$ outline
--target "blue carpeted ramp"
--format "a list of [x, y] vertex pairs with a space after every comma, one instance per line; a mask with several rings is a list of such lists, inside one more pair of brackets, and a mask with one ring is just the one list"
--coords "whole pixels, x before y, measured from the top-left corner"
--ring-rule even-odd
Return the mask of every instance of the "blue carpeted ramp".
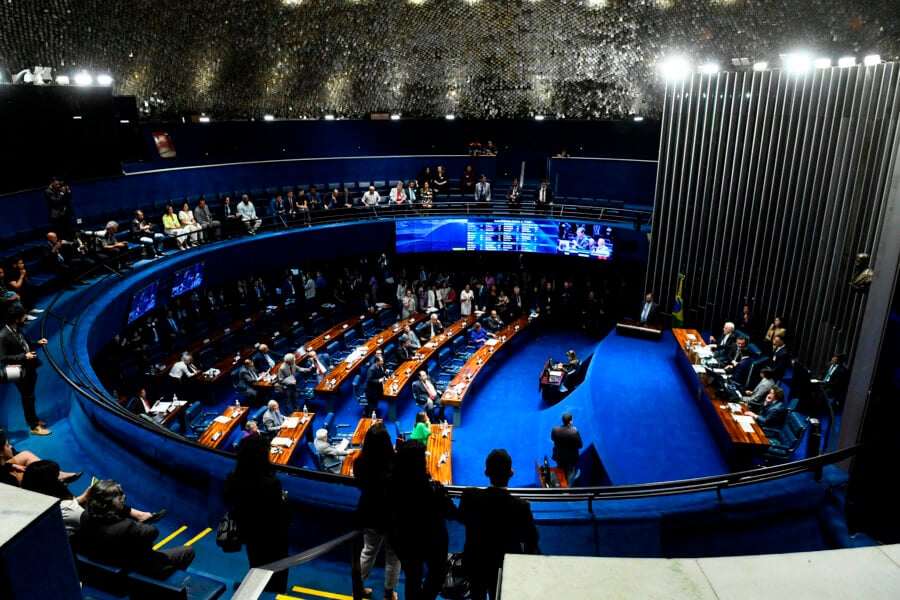
[[676, 343], [670, 331], [666, 331], [661, 341], [656, 342], [621, 336], [613, 332], [597, 345], [583, 384], [561, 403], [543, 412], [548, 426], [552, 426], [563, 412], [571, 412], [581, 433], [585, 447], [594, 444], [613, 486], [668, 481], [716, 475], [730, 472], [673, 359]]

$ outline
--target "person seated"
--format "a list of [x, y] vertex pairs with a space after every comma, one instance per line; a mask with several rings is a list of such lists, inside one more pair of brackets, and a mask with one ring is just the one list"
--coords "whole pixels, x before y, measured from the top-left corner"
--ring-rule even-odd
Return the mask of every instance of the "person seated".
[[432, 313], [429, 320], [423, 325], [419, 331], [419, 338], [422, 343], [426, 343], [433, 338], [443, 332], [444, 328], [438, 317], [438, 313]]
[[433, 208], [434, 192], [429, 181], [425, 181], [423, 184], [418, 196], [419, 202], [423, 208], [429, 208], [427, 209]]
[[125, 496], [120, 485], [112, 480], [101, 480], [89, 488], [86, 500], [86, 511], [82, 517], [77, 537], [78, 550], [90, 559], [103, 564], [120, 567], [158, 579], [165, 579], [177, 570], [186, 569], [195, 557], [193, 548], [185, 546], [158, 551], [153, 549], [154, 542], [159, 535], [159, 531], [151, 525], [140, 523], [122, 515], [125, 510]]
[[175, 363], [170, 370], [168, 374], [173, 379], [184, 382], [199, 375], [200, 371], [196, 365], [194, 364], [192, 355], [188, 352], [184, 352], [181, 357], [181, 360]]
[[[59, 466], [56, 462], [48, 460], [41, 460], [31, 465], [23, 476], [21, 488], [59, 499], [64, 524], [70, 537], [80, 529], [82, 517], [84, 513], [90, 487], [78, 497], [74, 497], [64, 481], [60, 479], [61, 472]], [[122, 516], [149, 525], [158, 521], [165, 517], [168, 512], [166, 508], [152, 514], [123, 504]]]
[[170, 204], [166, 206], [166, 211], [162, 217], [163, 230], [166, 235], [175, 238], [179, 250], [183, 250], [187, 247], [185, 242], [186, 230], [182, 227], [177, 215], [174, 211], [174, 207]]
[[709, 339], [709, 347], [715, 350], [715, 354], [721, 358], [734, 355], [735, 351], [737, 336], [734, 332], [735, 327], [732, 322], [726, 322], [723, 327], [722, 334], [718, 339], [711, 335]]
[[[443, 420], [444, 416], [445, 408], [441, 401], [441, 397], [440, 392], [434, 382], [425, 369], [418, 371], [418, 379], [412, 383], [412, 391], [414, 399], [417, 405], [423, 407], [429, 414], [435, 414], [438, 419]], [[433, 412], [437, 409], [437, 413]]]
[[228, 237], [232, 237], [240, 228], [241, 218], [240, 214], [237, 212], [236, 207], [232, 205], [230, 196], [225, 196], [223, 199], [223, 204], [222, 208], [224, 217], [224, 232]]
[[271, 354], [267, 345], [265, 344], [260, 344], [252, 358], [255, 369], [260, 373], [267, 373], [277, 364], [275, 359]]
[[410, 345], [409, 339], [405, 338], [401, 338], [400, 343], [396, 350], [395, 357], [396, 364], [399, 365], [413, 358], [415, 352]]
[[240, 217], [241, 221], [250, 235], [255, 235], [257, 231], [262, 225], [262, 220], [257, 217], [254, 204], [250, 200], [248, 194], [243, 194], [241, 200], [236, 208], [236, 212]]
[[307, 202], [310, 211], [316, 211], [322, 209], [323, 205], [322, 198], [317, 190], [317, 187], [313, 185], [310, 188], [309, 193], [307, 196]]
[[374, 186], [369, 186], [368, 190], [362, 196], [361, 201], [364, 206], [373, 207], [379, 205], [381, 201], [380, 194], [376, 190]]
[[303, 374], [314, 374], [317, 382], [321, 382], [327, 373], [329, 369], [327, 358], [325, 356], [321, 357], [315, 351], [311, 351], [306, 354], [304, 364], [298, 367], [297, 370]]
[[124, 256], [128, 249], [127, 242], [117, 240], [118, 224], [116, 221], [108, 221], [104, 229], [93, 232], [93, 236], [98, 242], [99, 256], [107, 260], [111, 260], [115, 259], [115, 267], [121, 270], [124, 266]]
[[742, 350], [747, 349], [749, 352], [748, 339], [744, 336], [737, 336], [734, 345], [729, 352], [723, 354], [722, 358], [726, 372], [730, 372], [736, 368], [741, 357]]
[[488, 338], [487, 334], [482, 327], [480, 323], [476, 322], [472, 327], [470, 331], [470, 338], [474, 345], [479, 348], [483, 346]]
[[262, 420], [263, 424], [263, 428], [269, 435], [277, 435], [284, 426], [284, 421], [287, 417], [282, 414], [279, 407], [279, 403], [275, 400], [270, 400], [267, 404], [267, 410], [264, 412]]
[[400, 338], [402, 340], [406, 339], [409, 343], [411, 350], [416, 351], [421, 347], [421, 343], [416, 333], [412, 331], [411, 327], [407, 324], [403, 326], [403, 333]]
[[731, 381], [736, 385], [739, 390], [743, 392], [747, 387], [752, 364], [749, 348], [744, 347], [739, 350], [739, 358], [732, 370]]
[[[29, 451], [18, 452], [12, 447], [4, 430], [0, 430], [0, 472], [7, 483], [18, 486], [24, 475], [33, 465], [41, 461], [40, 457]], [[57, 477], [64, 483], [71, 483], [77, 480], [82, 476], [83, 472], [61, 472]]]
[[273, 217], [276, 227], [280, 226], [287, 230], [288, 226], [287, 221], [288, 206], [285, 202], [282, 195], [278, 194], [270, 201], [269, 208], [269, 214]]
[[761, 377], [760, 381], [753, 390], [747, 390], [745, 393], [747, 397], [745, 401], [750, 410], [758, 412], [763, 406], [766, 397], [775, 384], [772, 378], [771, 368], [765, 367], [760, 372]]
[[178, 218], [182, 228], [186, 233], [191, 245], [196, 247], [201, 241], [200, 236], [202, 232], [202, 228], [197, 222], [194, 217], [193, 212], [190, 208], [188, 203], [184, 202], [181, 209], [178, 214]]
[[327, 470], [333, 473], [340, 473], [342, 464], [345, 458], [350, 452], [340, 449], [328, 442], [328, 430], [321, 427], [316, 433], [314, 445], [321, 458], [322, 464], [327, 464], [331, 465]]
[[398, 181], [395, 187], [391, 189], [390, 196], [390, 201], [392, 205], [402, 205], [407, 203], [407, 194], [404, 188], [402, 181]]
[[496, 334], [504, 327], [504, 322], [500, 318], [498, 314], [497, 310], [491, 310], [489, 317], [485, 320], [485, 326], [488, 332], [491, 337], [496, 337]]
[[772, 344], [773, 348], [770, 359], [770, 363], [773, 379], [779, 381], [784, 378], [788, 367], [791, 365], [791, 356], [786, 346], [783, 338], [779, 335], [775, 335], [772, 340]]
[[144, 416], [145, 415], [152, 420], [162, 421], [162, 415], [153, 415], [151, 412], [153, 402], [149, 400], [146, 388], [141, 388], [136, 395], [130, 398], [125, 405], [125, 408], [134, 414], [140, 416]]
[[252, 405], [258, 396], [258, 391], [253, 387], [260, 378], [260, 374], [256, 369], [252, 360], [248, 358], [244, 360], [243, 364], [238, 372], [237, 391], [248, 399], [248, 403]]
[[198, 201], [197, 207], [194, 212], [194, 214], [197, 224], [201, 227], [204, 240], [209, 241], [222, 239], [221, 221], [216, 220], [211, 210], [207, 205], [205, 198], [201, 196]]
[[780, 387], [775, 386], [769, 391], [763, 406], [759, 412], [748, 411], [750, 415], [754, 417], [758, 425], [767, 429], [780, 430], [786, 422], [788, 410], [784, 403], [784, 392]]
[[41, 247], [41, 258], [40, 262], [41, 270], [46, 272], [59, 274], [68, 287], [78, 280], [79, 274], [84, 270], [85, 263], [75, 251], [71, 243], [65, 240], [59, 239], [55, 232], [47, 232], [45, 241]]
[[130, 225], [130, 234], [132, 242], [141, 244], [145, 247], [148, 256], [152, 257], [165, 256], [163, 249], [163, 243], [166, 237], [161, 233], [154, 233], [154, 224], [145, 219], [143, 211], [139, 209], [134, 212], [134, 217]]
[[823, 373], [821, 379], [822, 388], [827, 397], [833, 398], [837, 406], [841, 405], [846, 395], [847, 389], [849, 382], [849, 371], [846, 365], [847, 355], [838, 353], [832, 356]]
[[578, 370], [580, 365], [580, 361], [577, 357], [575, 350], [571, 349], [566, 352], [567, 362], [562, 365], [568, 376], [574, 373]]
[[427, 441], [431, 434], [431, 422], [426, 411], [419, 411], [416, 415], [415, 425], [409, 437], [410, 440], [418, 440], [423, 444], [427, 445]]
[[241, 436], [241, 442], [248, 437], [259, 435], [261, 435], [258, 424], [255, 420], [249, 420], [246, 424]]

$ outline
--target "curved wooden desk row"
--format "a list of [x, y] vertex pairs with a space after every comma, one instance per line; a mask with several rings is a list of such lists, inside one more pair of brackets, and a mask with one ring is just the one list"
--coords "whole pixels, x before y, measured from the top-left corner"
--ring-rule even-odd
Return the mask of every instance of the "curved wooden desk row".
[[[282, 428], [277, 434], [272, 446], [273, 450], [270, 455], [270, 462], [286, 466], [290, 461], [297, 447], [302, 446], [306, 432], [313, 422], [315, 414], [310, 412], [304, 420], [303, 412], [294, 412], [291, 417], [297, 419], [297, 425], [290, 428]], [[235, 431], [243, 426], [250, 411], [248, 407], [243, 407], [228, 406], [197, 440], [201, 444], [212, 448], [223, 449], [226, 443]]]
[[522, 315], [498, 332], [494, 338], [473, 353], [457, 374], [451, 381], [442, 395], [442, 401], [444, 405], [453, 407], [453, 426], [461, 426], [461, 410], [463, 401], [473, 381], [484, 367], [496, 354], [507, 343], [530, 324], [533, 319], [528, 315]]
[[[741, 404], [739, 412], [732, 413], [728, 404], [716, 397], [716, 391], [708, 382], [708, 375], [695, 373], [693, 366], [697, 363], [696, 354], [689, 350], [689, 346], [707, 346], [698, 331], [673, 327], [672, 332], [678, 344], [675, 357], [685, 374], [692, 389], [696, 386], [696, 401], [726, 459], [734, 466], [742, 465], [750, 456], [763, 452], [770, 444], [764, 433]], [[748, 432], [738, 420], [739, 417], [749, 417], [740, 420], [746, 421]]]
[[[452, 464], [451, 459], [453, 426], [449, 425], [444, 430], [440, 424], [431, 424], [431, 432], [426, 445], [426, 467], [433, 480], [438, 481], [446, 485], [452, 485]], [[376, 422], [381, 422], [381, 419], [362, 418], [359, 423], [351, 439], [351, 446], [360, 447], [369, 428]], [[352, 452], [344, 458], [340, 474], [347, 476], [353, 476], [353, 465], [359, 452]]]
[[463, 334], [477, 320], [473, 314], [463, 317], [451, 325], [446, 327], [443, 333], [434, 337], [416, 351], [414, 358], [399, 365], [391, 376], [385, 381], [383, 395], [390, 401], [396, 400], [407, 385], [417, 376], [417, 372], [421, 370], [430, 357], [452, 342], [453, 339]]

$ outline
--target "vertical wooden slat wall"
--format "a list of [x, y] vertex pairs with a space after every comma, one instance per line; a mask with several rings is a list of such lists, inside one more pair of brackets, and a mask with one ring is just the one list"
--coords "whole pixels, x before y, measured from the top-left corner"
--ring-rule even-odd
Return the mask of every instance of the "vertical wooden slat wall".
[[900, 104], [898, 62], [870, 66], [816, 69], [801, 74], [780, 70], [696, 74], [666, 86], [646, 290], [654, 292], [666, 312], [672, 307], [679, 272], [685, 273], [684, 300], [686, 325], [718, 331], [725, 320], [734, 320], [744, 303], [749, 303], [761, 330], [778, 314], [788, 319], [790, 349], [802, 362], [817, 369], [836, 351], [853, 353], [865, 298], [850, 288], [856, 255], [862, 251], [873, 255], [887, 203], [887, 186], [898, 143]]

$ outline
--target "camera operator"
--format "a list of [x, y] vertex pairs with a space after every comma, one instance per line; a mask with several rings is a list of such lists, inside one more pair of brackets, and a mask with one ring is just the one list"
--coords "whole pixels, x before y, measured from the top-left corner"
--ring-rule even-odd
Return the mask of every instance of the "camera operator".
[[73, 230], [74, 212], [71, 205], [72, 194], [68, 185], [57, 177], [53, 177], [49, 186], [45, 192], [45, 197], [48, 207], [49, 218], [51, 229], [64, 238], [69, 239]]
[[38, 418], [35, 408], [35, 388], [37, 380], [37, 369], [42, 363], [32, 348], [45, 346], [48, 342], [44, 338], [34, 341], [28, 341], [22, 332], [22, 328], [27, 322], [27, 314], [22, 307], [11, 307], [6, 320], [7, 324], [0, 332], [0, 361], [4, 365], [19, 365], [23, 367], [20, 378], [14, 382], [21, 396], [25, 418], [32, 434], [44, 436], [53, 433], [45, 427], [46, 423]]

